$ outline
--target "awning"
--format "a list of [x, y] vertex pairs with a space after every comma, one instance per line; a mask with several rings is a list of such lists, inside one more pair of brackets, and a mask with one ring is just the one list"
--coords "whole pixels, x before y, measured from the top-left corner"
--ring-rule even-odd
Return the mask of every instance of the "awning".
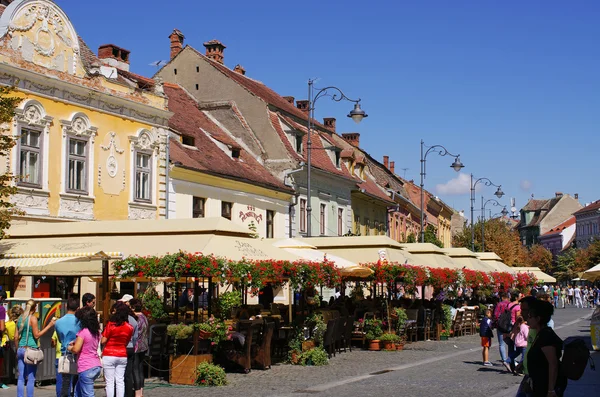
[[493, 267], [495, 272], [507, 272], [512, 274], [516, 274], [514, 268], [507, 265], [503, 263], [501, 258], [496, 253], [492, 252], [482, 252], [480, 253], [475, 253], [479, 259], [488, 265]]
[[102, 275], [101, 260], [106, 259], [120, 259], [124, 256], [119, 252], [107, 252], [99, 251], [97, 252], [50, 253], [24, 254], [5, 254], [0, 260], [0, 267], [5, 268], [14, 267], [17, 274], [22, 275], [52, 275], [61, 276], [84, 275]]
[[533, 274], [537, 279], [537, 280], [542, 282], [545, 283], [556, 283], [557, 280], [553, 277], [543, 272], [537, 267], [514, 267], [511, 269], [513, 269], [518, 273], [525, 273], [525, 272]]
[[401, 244], [402, 249], [410, 253], [417, 261], [413, 264], [437, 268], [462, 269], [464, 265], [460, 265], [447, 255], [438, 247], [430, 243], [407, 243]]
[[462, 265], [464, 268], [489, 273], [496, 271], [494, 267], [478, 259], [476, 254], [472, 251], [466, 248], [445, 248], [441, 250], [453, 259], [453, 261], [459, 265]]
[[585, 271], [581, 276], [581, 278], [582, 278], [589, 281], [594, 281], [599, 278], [600, 278], [600, 264], [599, 264]]

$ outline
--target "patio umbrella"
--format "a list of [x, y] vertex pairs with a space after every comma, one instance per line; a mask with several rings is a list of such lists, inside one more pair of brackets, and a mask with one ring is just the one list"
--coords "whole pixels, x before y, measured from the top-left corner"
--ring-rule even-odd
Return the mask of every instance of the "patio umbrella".
[[589, 281], [594, 281], [599, 278], [600, 278], [600, 264], [599, 264], [585, 271], [581, 277], [582, 278]]

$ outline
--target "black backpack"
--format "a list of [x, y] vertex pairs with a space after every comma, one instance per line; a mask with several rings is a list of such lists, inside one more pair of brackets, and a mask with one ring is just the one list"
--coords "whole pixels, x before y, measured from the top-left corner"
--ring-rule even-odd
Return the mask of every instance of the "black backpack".
[[584, 340], [580, 338], [576, 338], [564, 345], [564, 350], [562, 358], [562, 368], [567, 378], [571, 380], [578, 380], [582, 377], [589, 361], [591, 369], [595, 371], [595, 365], [587, 346]]
[[510, 333], [512, 330], [512, 319], [511, 310], [517, 305], [515, 302], [512, 306], [508, 305], [498, 318], [497, 325], [498, 330], [502, 333]]

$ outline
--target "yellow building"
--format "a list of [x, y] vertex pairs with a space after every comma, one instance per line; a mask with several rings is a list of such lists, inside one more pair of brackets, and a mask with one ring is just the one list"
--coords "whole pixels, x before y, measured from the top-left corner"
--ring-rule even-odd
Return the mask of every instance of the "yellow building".
[[452, 247], [452, 217], [454, 210], [446, 204], [440, 200], [442, 208], [438, 216], [438, 239], [443, 243], [443, 247], [447, 248]]
[[47, 0], [17, 0], [5, 7], [0, 5], [0, 84], [14, 87], [14, 95], [22, 98], [12, 125], [5, 125], [4, 132], [13, 135], [17, 142], [8, 159], [3, 162], [0, 171], [11, 172], [16, 176], [17, 194], [13, 196], [13, 201], [29, 221], [149, 219], [163, 218], [165, 211], [167, 132], [161, 127], [166, 126], [171, 113], [167, 111], [161, 83], [137, 78], [129, 70], [129, 51], [110, 45], [101, 46], [97, 57], [78, 36], [69, 19], [57, 5]]

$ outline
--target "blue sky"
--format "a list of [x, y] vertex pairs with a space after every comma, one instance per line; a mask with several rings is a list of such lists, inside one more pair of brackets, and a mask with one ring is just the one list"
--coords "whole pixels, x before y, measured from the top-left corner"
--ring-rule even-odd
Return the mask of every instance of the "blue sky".
[[[198, 1], [108, 0], [98, 3], [58, 0], [79, 33], [95, 52], [100, 44], [113, 43], [131, 51], [131, 71], [150, 76], [157, 69], [150, 62], [169, 59], [169, 35], [173, 28], [179, 28], [186, 37], [185, 43], [203, 51], [202, 43], [215, 38], [226, 44], [225, 64], [232, 68], [239, 63], [246, 68], [248, 76], [263, 82], [281, 94], [307, 99], [307, 78], [319, 78], [317, 86], [337, 85], [350, 97], [360, 97], [369, 117], [358, 126], [345, 117], [352, 104], [332, 102], [325, 97], [317, 102], [317, 118], [337, 117], [339, 132], [361, 132], [361, 146], [377, 160], [389, 154], [398, 174], [419, 183], [420, 140], [446, 146], [449, 151], [460, 154], [465, 167], [462, 177], [449, 168], [453, 158], [428, 155], [426, 187], [458, 210], [469, 210], [468, 173], [489, 178], [508, 194], [500, 201], [505, 205], [514, 196], [520, 209], [533, 194], [537, 198], [552, 197], [556, 191], [578, 195], [583, 204], [600, 198], [597, 182], [597, 134], [600, 127], [600, 49], [596, 43], [600, 33], [600, 2], [592, 0], [571, 2], [549, 1], [352, 1], [238, 1], [218, 2]], [[487, 188], [480, 192], [490, 199], [494, 190]]]

